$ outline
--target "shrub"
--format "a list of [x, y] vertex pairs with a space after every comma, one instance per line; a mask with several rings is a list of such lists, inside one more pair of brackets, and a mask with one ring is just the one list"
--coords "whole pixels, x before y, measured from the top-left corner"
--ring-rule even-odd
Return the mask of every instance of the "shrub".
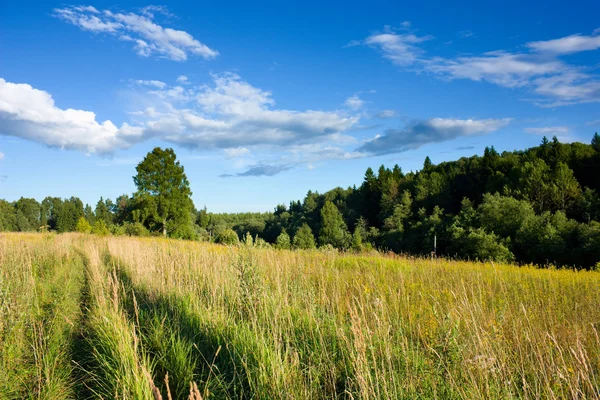
[[76, 231], [82, 233], [89, 233], [92, 231], [92, 227], [85, 217], [80, 217], [77, 223], [76, 227]]
[[149, 236], [149, 232], [144, 225], [138, 222], [134, 222], [136, 223], [128, 223], [124, 224], [125, 232], [127, 235], [132, 236], [138, 236], [142, 237]]
[[214, 242], [226, 245], [235, 245], [239, 243], [239, 239], [237, 233], [231, 229], [228, 228], [223, 230], [218, 233]]
[[303, 223], [296, 233], [294, 237], [293, 242], [294, 248], [303, 249], [312, 249], [316, 248], [315, 238], [310, 227], [305, 223]]
[[281, 233], [277, 238], [276, 243], [276, 247], [279, 249], [289, 249], [291, 248], [291, 244], [290, 237], [285, 230], [284, 228]]
[[101, 236], [105, 236], [110, 235], [110, 231], [107, 226], [104, 220], [102, 219], [98, 219], [92, 228], [91, 232], [94, 234]]

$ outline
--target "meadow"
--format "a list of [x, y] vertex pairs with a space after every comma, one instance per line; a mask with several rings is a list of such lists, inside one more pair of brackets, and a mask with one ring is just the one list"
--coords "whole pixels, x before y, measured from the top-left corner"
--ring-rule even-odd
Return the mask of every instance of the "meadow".
[[243, 245], [230, 247], [206, 243], [153, 238], [109, 237], [73, 233], [63, 234], [0, 234], [0, 399], [66, 399], [71, 398], [138, 399], [420, 399], [564, 399], [600, 398], [600, 273], [404, 257], [399, 255], [342, 253], [335, 251], [289, 251]]

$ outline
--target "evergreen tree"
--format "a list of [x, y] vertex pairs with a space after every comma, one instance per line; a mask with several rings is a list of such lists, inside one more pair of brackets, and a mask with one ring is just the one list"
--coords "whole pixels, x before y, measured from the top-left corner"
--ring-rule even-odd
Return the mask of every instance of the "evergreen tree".
[[193, 207], [189, 182], [185, 174], [184, 169], [176, 159], [175, 152], [169, 148], [165, 150], [157, 147], [144, 158], [136, 168], [137, 174], [134, 178], [134, 182], [138, 189], [138, 195], [147, 200], [145, 203], [146, 211], [160, 228], [165, 237], [169, 231], [174, 231], [178, 225], [187, 224]]
[[327, 200], [321, 211], [321, 229], [319, 233], [319, 241], [321, 245], [331, 245], [334, 247], [341, 249], [347, 249], [350, 243], [350, 235], [341, 214], [336, 206], [331, 202]]
[[294, 236], [293, 241], [294, 248], [303, 249], [312, 249], [316, 248], [315, 239], [311, 229], [307, 223], [303, 223]]
[[596, 152], [600, 152], [600, 135], [596, 132], [593, 137], [591, 143], [591, 144], [593, 148]]
[[290, 237], [287, 233], [285, 229], [283, 229], [279, 236], [278, 236], [276, 241], [276, 245], [278, 249], [289, 249], [291, 248]]

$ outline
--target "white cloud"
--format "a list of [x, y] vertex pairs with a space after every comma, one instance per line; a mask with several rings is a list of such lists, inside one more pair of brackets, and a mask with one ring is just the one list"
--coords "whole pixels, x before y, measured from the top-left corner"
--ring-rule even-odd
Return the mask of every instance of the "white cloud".
[[176, 61], [186, 61], [189, 54], [195, 55], [207, 59], [215, 58], [219, 53], [200, 42], [187, 32], [163, 27], [154, 22], [155, 12], [170, 15], [165, 7], [152, 6], [144, 8], [141, 14], [129, 13], [125, 14], [108, 10], [101, 12], [90, 6], [70, 6], [54, 9], [55, 16], [84, 30], [99, 33], [113, 34], [121, 40], [134, 43], [134, 48], [138, 55], [145, 57], [156, 55]]
[[289, 170], [294, 166], [288, 165], [279, 165], [259, 164], [250, 166], [246, 171], [240, 173], [234, 174], [223, 174], [219, 176], [223, 178], [238, 177], [248, 177], [252, 176], [256, 177], [263, 176], [273, 176], [280, 173]]
[[96, 152], [103, 153], [110, 152], [116, 149], [128, 147], [130, 141], [140, 136], [142, 132], [141, 128], [124, 124], [119, 128], [109, 120], [99, 123], [94, 112], [74, 109], [63, 109], [56, 107], [51, 95], [44, 91], [36, 89], [27, 84], [17, 84], [8, 82], [0, 77], [0, 134], [15, 136], [34, 141], [53, 147], [79, 150], [91, 153]]
[[242, 157], [250, 154], [250, 151], [246, 148], [242, 147], [239, 147], [235, 148], [224, 149], [225, 153], [229, 159]]
[[361, 109], [364, 105], [364, 101], [362, 99], [358, 98], [360, 97], [356, 94], [349, 97], [345, 100], [345, 106], [353, 110], [357, 110]]
[[136, 80], [135, 83], [139, 85], [155, 87], [159, 89], [162, 89], [166, 87], [166, 83], [156, 80]]
[[531, 42], [526, 45], [531, 51], [522, 53], [515, 53], [504, 51], [492, 51], [478, 55], [460, 56], [449, 58], [427, 56], [419, 44], [433, 38], [429, 36], [418, 37], [413, 34], [400, 34], [389, 31], [383, 34], [370, 36], [361, 43], [380, 49], [384, 57], [403, 68], [408, 68], [417, 72], [430, 72], [444, 80], [465, 79], [476, 81], [485, 81], [499, 86], [511, 88], [525, 88], [540, 97], [533, 100], [535, 104], [545, 107], [552, 107], [571, 104], [600, 101], [600, 77], [583, 72], [584, 67], [568, 64], [559, 59], [558, 55], [600, 49], [600, 36], [591, 36], [573, 35], [550, 41]]
[[382, 119], [394, 117], [396, 114], [397, 113], [393, 110], [382, 110], [375, 114], [376, 119], [377, 118], [378, 118]]
[[554, 126], [550, 127], [538, 127], [534, 128], [532, 127], [523, 129], [528, 133], [537, 134], [541, 135], [556, 134], [565, 134], [569, 132], [569, 127], [565, 126]]
[[474, 33], [468, 30], [465, 30], [458, 32], [458, 35], [462, 38], [469, 38], [474, 36]]
[[183, 84], [189, 83], [188, 82], [188, 77], [184, 75], [180, 75], [176, 80], [176, 82]]
[[600, 126], [600, 119], [596, 120], [590, 121], [585, 124], [588, 126]]
[[413, 34], [399, 34], [389, 31], [384, 33], [372, 35], [368, 37], [364, 40], [364, 44], [378, 48], [382, 51], [384, 57], [389, 59], [397, 65], [402, 66], [408, 66], [414, 64], [424, 51], [416, 45], [434, 38], [431, 36], [427, 36], [419, 37]]
[[4, 157], [4, 153], [0, 152], [0, 161], [4, 160], [5, 156]]
[[93, 112], [73, 109], [63, 109], [56, 106], [50, 94], [26, 84], [16, 84], [0, 79], [0, 134], [24, 138], [50, 146], [83, 151], [89, 153], [109, 153], [152, 138], [157, 138], [167, 142], [197, 149], [231, 149], [229, 154], [242, 153], [251, 146], [264, 146], [285, 150], [291, 146], [312, 143], [340, 142], [345, 138], [342, 133], [358, 123], [359, 116], [349, 116], [342, 112], [309, 110], [303, 111], [276, 109], [270, 92], [264, 91], [249, 84], [233, 73], [213, 76], [214, 85], [185, 90], [179, 86], [148, 90], [140, 94], [150, 106], [143, 110], [130, 113], [135, 123], [117, 126], [110, 121], [98, 122]]
[[469, 119], [466, 120], [456, 119], [433, 118], [428, 120], [422, 120], [414, 121], [402, 129], [389, 129], [385, 131], [383, 135], [378, 135], [374, 138], [366, 142], [356, 150], [359, 152], [376, 155], [397, 153], [416, 149], [427, 144], [445, 142], [459, 137], [468, 136], [474, 136], [487, 134], [502, 128], [509, 124], [512, 119], [485, 119], [481, 120]]
[[557, 39], [545, 41], [539, 41], [527, 43], [527, 47], [539, 52], [547, 52], [557, 54], [567, 54], [595, 50], [600, 48], [600, 36], [587, 36], [579, 34], [575, 34], [569, 36]]

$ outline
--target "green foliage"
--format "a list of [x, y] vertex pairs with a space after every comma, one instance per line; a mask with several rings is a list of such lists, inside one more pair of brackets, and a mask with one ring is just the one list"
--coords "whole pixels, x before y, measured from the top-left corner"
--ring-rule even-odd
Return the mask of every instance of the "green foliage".
[[214, 242], [226, 245], [235, 245], [239, 243], [239, 239], [237, 233], [231, 229], [223, 229], [216, 237]]
[[93, 226], [91, 230], [91, 233], [96, 234], [94, 235], [105, 236], [110, 235], [110, 231], [107, 225], [103, 219], [97, 219]]
[[[478, 208], [477, 212], [481, 226], [488, 232], [493, 233], [503, 238], [514, 236], [524, 222], [535, 214], [531, 206], [528, 202], [509, 197], [500, 196], [497, 192], [496, 194], [485, 194], [482, 202]], [[474, 226], [476, 221], [470, 221], [468, 225]]]
[[310, 227], [307, 223], [303, 223], [294, 236], [293, 240], [293, 244], [294, 248], [303, 249], [312, 249], [316, 248], [316, 244], [314, 236], [312, 231]]
[[351, 246], [353, 250], [358, 251], [362, 251], [363, 249], [363, 241], [362, 236], [363, 238], [363, 234], [361, 231], [361, 227], [357, 225], [357, 226], [354, 231], [352, 237], [352, 241]]
[[350, 235], [346, 225], [337, 207], [331, 202], [327, 200], [321, 211], [321, 228], [319, 236], [320, 245], [330, 245], [337, 248], [344, 249], [348, 248], [350, 244]]
[[76, 227], [76, 231], [82, 233], [89, 233], [92, 231], [92, 227], [88, 221], [85, 217], [80, 217], [77, 223]]
[[281, 233], [277, 238], [276, 243], [276, 247], [279, 249], [290, 249], [291, 247], [291, 242], [290, 237], [284, 229]]
[[142, 199], [141, 203], [144, 209], [140, 211], [149, 222], [159, 227], [165, 237], [171, 231], [179, 237], [185, 237], [192, 232], [187, 228], [174, 232], [176, 227], [188, 225], [188, 221], [193, 208], [193, 204], [190, 197], [192, 193], [184, 169], [176, 159], [174, 151], [169, 148], [165, 150], [157, 147], [144, 158], [136, 168], [137, 174], [134, 178], [134, 182], [138, 189], [136, 195]]
[[149, 232], [144, 225], [138, 222], [133, 222], [135, 223], [126, 223], [122, 226], [124, 226], [125, 235], [126, 234], [130, 236], [137, 236], [142, 237], [149, 236]]
[[509, 262], [514, 261], [514, 256], [507, 246], [494, 233], [488, 233], [481, 228], [469, 228], [465, 229], [461, 227], [453, 226], [449, 229], [452, 237], [452, 245], [448, 248], [451, 255], [453, 251], [462, 258], [467, 258], [473, 260], [486, 261]]

